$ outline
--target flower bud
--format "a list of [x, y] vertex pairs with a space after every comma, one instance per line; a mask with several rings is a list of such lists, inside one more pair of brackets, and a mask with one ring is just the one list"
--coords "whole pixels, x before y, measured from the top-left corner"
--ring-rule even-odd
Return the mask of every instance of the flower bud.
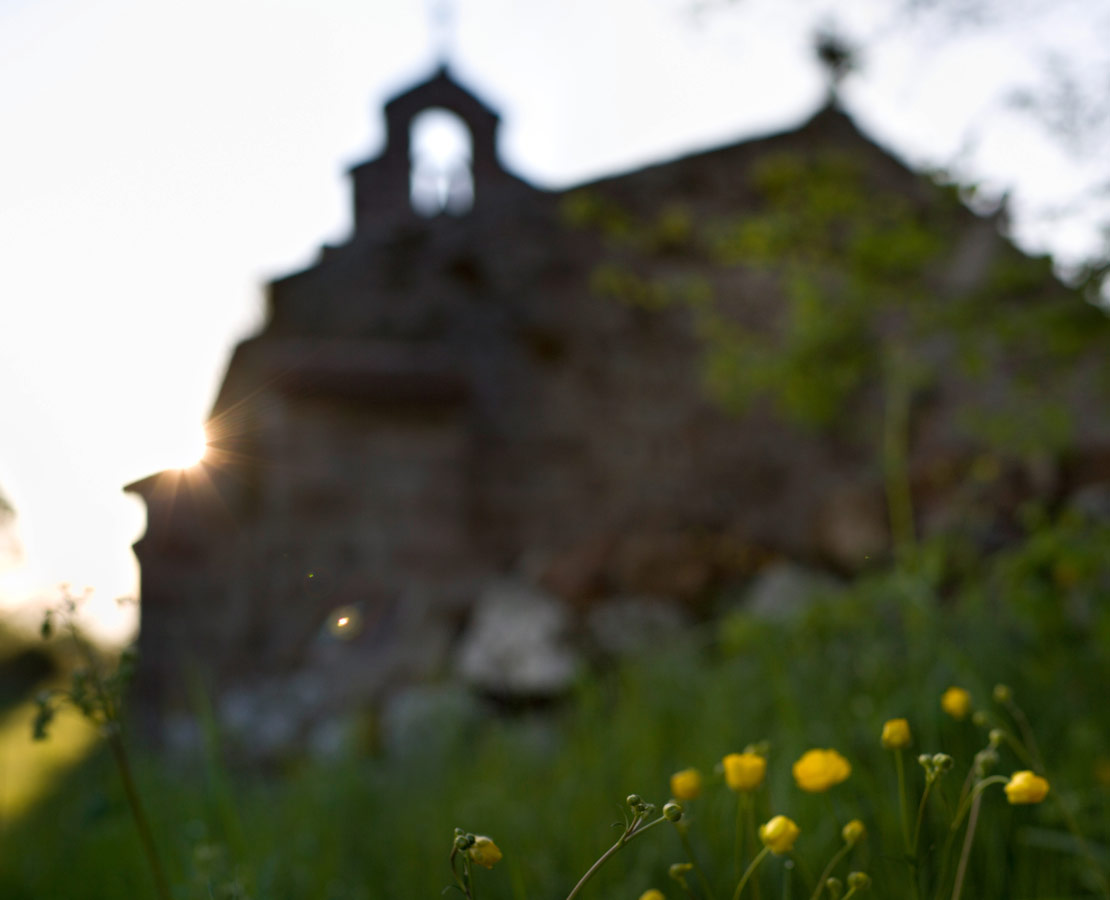
[[457, 851], [466, 851], [471, 845], [472, 839], [464, 834], [457, 834], [454, 840], [454, 846]]
[[474, 837], [473, 843], [467, 852], [473, 862], [491, 870], [495, 863], [503, 858], [500, 850], [490, 837], [478, 835]]
[[990, 721], [989, 715], [984, 710], [977, 710], [972, 716], [972, 723], [977, 727], [984, 727], [988, 725]]
[[980, 751], [975, 755], [974, 766], [975, 770], [979, 777], [983, 777], [998, 763], [999, 759], [998, 755], [993, 748], [989, 748]]
[[745, 751], [744, 753], [732, 753], [725, 756], [722, 760], [722, 764], [726, 782], [733, 791], [749, 791], [757, 789], [764, 779], [767, 765], [765, 757], [757, 753]]
[[868, 889], [871, 884], [871, 878], [867, 873], [859, 871], [855, 871], [848, 874], [847, 882], [850, 889], [856, 891]]
[[1002, 744], [1005, 738], [1005, 732], [1001, 729], [995, 728], [990, 730], [989, 735], [989, 742], [992, 748], [997, 748]]
[[670, 878], [680, 883], [684, 883], [686, 873], [692, 870], [693, 866], [692, 863], [686, 862], [684, 863], [675, 863], [670, 866], [668, 872]]
[[828, 790], [833, 786], [846, 780], [851, 775], [851, 764], [834, 749], [811, 749], [795, 762], [792, 770], [796, 782], [802, 790], [812, 793], [820, 793]]
[[628, 795], [625, 802], [632, 808], [636, 808], [642, 805], [643, 802], [641, 797], [637, 794], [633, 793]]
[[993, 699], [1000, 704], [1008, 704], [1012, 699], [1012, 692], [1009, 686], [1002, 684], [996, 684], [993, 690]]
[[672, 801], [664, 805], [662, 812], [664, 817], [671, 822], [677, 822], [682, 818], [683, 812], [682, 806]]
[[840, 879], [833, 877], [829, 877], [825, 882], [825, 886], [832, 900], [839, 900], [843, 893], [843, 884]]
[[954, 760], [949, 754], [943, 753], [935, 753], [932, 758], [932, 763], [938, 773], [944, 773], [951, 770], [954, 764]]
[[882, 727], [881, 738], [881, 744], [886, 749], [903, 749], [911, 745], [912, 739], [910, 728], [908, 722], [904, 717], [886, 721]]
[[700, 771], [695, 768], [688, 768], [675, 773], [671, 776], [670, 783], [671, 792], [674, 799], [681, 801], [688, 801], [694, 799], [700, 794], [702, 786], [702, 777]]
[[943, 711], [956, 720], [963, 720], [972, 711], [972, 699], [970, 693], [964, 688], [951, 686], [942, 695], [940, 703]]
[[762, 843], [777, 855], [782, 855], [791, 851], [797, 838], [800, 833], [800, 829], [794, 821], [784, 815], [778, 815], [759, 827], [759, 836]]
[[866, 828], [860, 819], [853, 819], [843, 826], [841, 833], [843, 840], [850, 845], [854, 845], [866, 835]]
[[653, 888], [647, 890], [640, 895], [639, 900], [665, 900], [665, 895], [657, 889]]
[[1049, 791], [1049, 784], [1046, 779], [1028, 770], [1013, 773], [1010, 780], [1004, 787], [1004, 791], [1010, 804], [1014, 805], [1033, 804], [1042, 802]]

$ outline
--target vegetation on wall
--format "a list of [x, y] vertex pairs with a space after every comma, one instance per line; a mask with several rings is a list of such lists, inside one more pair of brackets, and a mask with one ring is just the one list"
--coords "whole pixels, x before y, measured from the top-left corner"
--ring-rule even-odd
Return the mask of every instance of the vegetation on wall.
[[[860, 158], [834, 149], [806, 153], [782, 152], [765, 155], [748, 174], [754, 207], [727, 218], [696, 222], [688, 210], [671, 206], [651, 222], [638, 219], [598, 193], [580, 192], [567, 199], [564, 212], [571, 225], [593, 229], [605, 238], [613, 259], [596, 268], [590, 287], [599, 295], [651, 311], [687, 309], [702, 347], [704, 387], [723, 409], [739, 415], [765, 400], [782, 420], [811, 432], [865, 435], [883, 478], [895, 546], [911, 546], [915, 539], [909, 466], [915, 413], [952, 375], [981, 387], [955, 395], [958, 421], [970, 442], [1010, 459], [1036, 454], [1061, 454], [1070, 448], [1076, 430], [1065, 398], [1054, 392], [1072, 365], [1110, 335], [1105, 317], [1054, 279], [1048, 260], [1026, 257], [1001, 240], [995, 242], [984, 272], [967, 284], [952, 276], [973, 223], [955, 187], [918, 181], [912, 194], [875, 186]], [[782, 312], [755, 326], [735, 315], [740, 298], [722, 295], [713, 277], [735, 266], [772, 276]], [[1100, 379], [1105, 395], [1110, 367], [1102, 365]], [[881, 401], [870, 405], [859, 402], [868, 395]], [[675, 258], [687, 263], [676, 276]], [[656, 274], [664, 261], [669, 274]]]

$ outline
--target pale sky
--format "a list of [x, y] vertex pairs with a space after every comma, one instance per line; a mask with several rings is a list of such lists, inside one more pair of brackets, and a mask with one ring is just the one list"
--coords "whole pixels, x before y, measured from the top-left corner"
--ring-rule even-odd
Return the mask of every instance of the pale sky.
[[[309, 264], [321, 243], [341, 241], [351, 227], [346, 169], [380, 149], [382, 102], [431, 72], [437, 57], [427, 3], [384, 0], [0, 0], [0, 488], [14, 505], [21, 560], [0, 560], [0, 621], [35, 618], [33, 598], [53, 595], [61, 582], [94, 589], [92, 610], [102, 634], [124, 635], [135, 626], [135, 609], [117, 609], [115, 598], [137, 594], [137, 568], [129, 546], [145, 528], [142, 504], [121, 492], [126, 483], [196, 458], [202, 427], [233, 346], [261, 326], [263, 282]], [[844, 103], [866, 132], [915, 166], [948, 166], [1012, 198], [1020, 242], [1070, 260], [1097, 251], [1100, 238], [1086, 212], [1050, 222], [1034, 214], [1107, 176], [1094, 162], [1071, 157], [1026, 115], [1006, 108], [1005, 97], [1036, 82], [1053, 53], [1091, 61], [1090, 71], [1109, 72], [1110, 0], [1012, 0], [991, 27], [953, 26], [943, 14], [892, 20], [888, 0], [455, 0], [447, 53], [456, 76], [502, 113], [502, 157], [509, 168], [542, 187], [560, 187], [797, 124], [818, 108], [825, 90], [809, 49], [815, 23], [836, 22], [848, 35], [875, 38], [860, 74], [844, 84]]]

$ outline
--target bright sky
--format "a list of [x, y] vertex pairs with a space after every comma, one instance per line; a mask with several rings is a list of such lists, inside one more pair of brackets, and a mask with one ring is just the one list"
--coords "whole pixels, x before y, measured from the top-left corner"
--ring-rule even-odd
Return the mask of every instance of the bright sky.
[[[0, 619], [31, 620], [36, 597], [51, 596], [61, 583], [94, 588], [91, 611], [102, 634], [122, 636], [135, 627], [135, 609], [114, 602], [137, 593], [137, 569], [129, 546], [144, 529], [144, 507], [120, 488], [150, 473], [195, 460], [205, 419], [233, 345], [260, 326], [263, 281], [309, 264], [321, 243], [341, 241], [351, 225], [345, 168], [377, 153], [383, 136], [379, 108], [388, 97], [430, 73], [436, 56], [428, 5], [407, 0], [5, 0], [0, 6], [0, 435], [0, 488], [14, 506], [21, 559], [5, 561], [0, 539]], [[925, 15], [911, 26], [888, 20], [891, 0], [454, 0], [453, 26], [444, 30], [454, 72], [503, 114], [502, 157], [510, 168], [541, 186], [558, 187], [799, 123], [819, 106], [824, 88], [809, 51], [815, 22], [837, 22], [848, 35], [884, 36], [867, 54], [865, 70], [844, 87], [845, 104], [868, 133], [915, 164], [951, 165], [997, 190], [1011, 189], [1020, 240], [1074, 258], [1099, 247], [1089, 214], [1046, 223], [1030, 212], [1069, 199], [1101, 174], [1047, 141], [1028, 115], [1007, 111], [1003, 101], [1013, 90], [1034, 85], [1053, 51], [1107, 68], [1110, 2], [1012, 0], [991, 28], [953, 27], [943, 15]]]

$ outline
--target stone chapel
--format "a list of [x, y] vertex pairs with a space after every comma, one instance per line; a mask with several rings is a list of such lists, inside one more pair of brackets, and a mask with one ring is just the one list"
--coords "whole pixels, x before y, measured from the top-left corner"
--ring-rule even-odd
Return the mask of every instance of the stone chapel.
[[[207, 426], [210, 451], [195, 469], [157, 473], [127, 486], [148, 506], [147, 531], [134, 547], [141, 566], [141, 627], [136, 691], [141, 706], [159, 718], [189, 707], [194, 684], [213, 692], [221, 717], [243, 720], [266, 697], [298, 697], [317, 712], [373, 703], [394, 686], [443, 675], [479, 601], [494, 586], [512, 583], [559, 602], [572, 623], [583, 610], [618, 598], [658, 598], [698, 613], [719, 586], [747, 579], [774, 559], [794, 559], [835, 572], [853, 571], [890, 551], [887, 511], [875, 459], [850, 440], [799, 429], [761, 405], [739, 416], [716, 404], [705, 388], [702, 333], [690, 306], [620, 302], [598, 287], [598, 272], [633, 254], [647, 285], [693, 270], [746, 321], [773, 323], [782, 306], [776, 279], [757, 266], [709, 264], [698, 254], [689, 224], [724, 221], [760, 201], [749, 175], [770, 154], [804, 161], [831, 149], [855, 161], [875, 191], [897, 194], [910, 206], [942, 189], [863, 136], [832, 102], [794, 130], [687, 156], [564, 191], [540, 190], [505, 169], [498, 156], [498, 115], [442, 69], [385, 104], [386, 140], [381, 155], [350, 170], [354, 227], [344, 244], [324, 247], [314, 264], [268, 285], [266, 324], [233, 352]], [[907, 459], [922, 531], [941, 521], [961, 465], [975, 454], [956, 426], [949, 400], [970, 389], [944, 376], [924, 397]], [[947, 254], [935, 266], [938, 293], [988, 284], [999, 261], [1021, 256], [999, 232], [1000, 216], [980, 216], [960, 207]], [[1086, 416], [1070, 468], [1051, 460], [1020, 461], [998, 489], [1011, 498], [1059, 495], [1077, 481], [1109, 476], [1105, 417]], [[453, 113], [470, 134], [470, 157], [452, 171], [419, 171], [410, 143], [413, 121], [429, 108]], [[621, 238], [622, 222], [658, 222], [662, 213], [681, 226], [647, 250]], [[607, 231], [574, 223], [585, 197], [594, 209], [619, 211]], [[1046, 271], [1043, 290], [1081, 307]], [[878, 403], [864, 385], [858, 403]], [[1062, 384], [1060, 396], [1085, 400]]]

